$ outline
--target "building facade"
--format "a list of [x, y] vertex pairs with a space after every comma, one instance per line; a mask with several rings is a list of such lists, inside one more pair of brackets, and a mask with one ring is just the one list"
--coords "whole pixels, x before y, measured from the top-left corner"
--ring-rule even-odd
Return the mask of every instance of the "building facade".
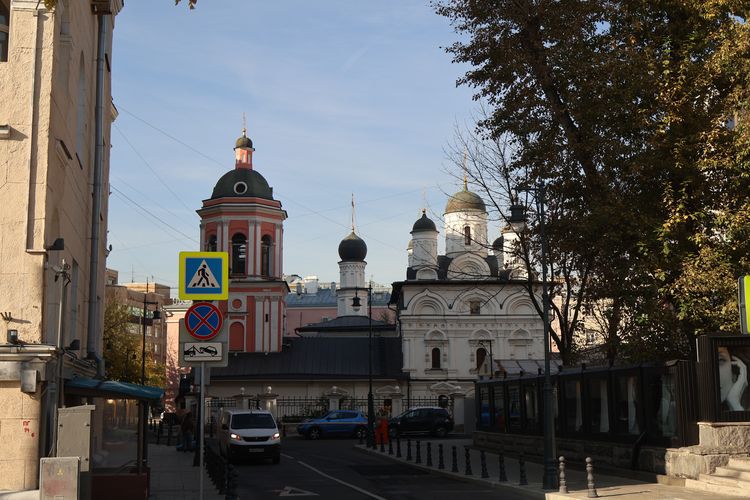
[[403, 370], [408, 375], [411, 393], [422, 396], [471, 395], [474, 381], [479, 377], [488, 377], [505, 372], [537, 372], [544, 358], [543, 323], [528, 294], [528, 281], [524, 270], [515, 259], [513, 250], [517, 236], [508, 228], [489, 246], [486, 208], [482, 198], [465, 188], [450, 197], [444, 213], [445, 236], [445, 255], [438, 255], [438, 231], [436, 225], [425, 213], [413, 225], [409, 247], [406, 280], [394, 283], [391, 303], [396, 307], [402, 340]]
[[[169, 286], [157, 283], [119, 283], [119, 274], [116, 270], [106, 269], [106, 303], [121, 305], [127, 307], [131, 319], [128, 329], [130, 334], [137, 336], [140, 344], [144, 335], [144, 316], [145, 318], [145, 350], [148, 357], [152, 358], [155, 362], [166, 365], [167, 361], [166, 315], [160, 314], [158, 318], [154, 318], [153, 311], [162, 311], [166, 305], [171, 304], [170, 290]], [[140, 352], [136, 355], [140, 360]], [[104, 349], [108, 349], [105, 344]]]
[[74, 376], [93, 377], [102, 370], [101, 324], [103, 311], [110, 134], [110, 126], [116, 115], [111, 96], [109, 66], [112, 60], [112, 30], [123, 1], [86, 1], [58, 0], [53, 11], [36, 0], [0, 0], [0, 180], [0, 196], [4, 203], [0, 215], [0, 280], [0, 310], [5, 328], [0, 339], [0, 441], [4, 450], [0, 457], [0, 489], [19, 490], [37, 487], [39, 458], [53, 454], [56, 408], [66, 403], [61, 390], [64, 381]]
[[229, 350], [235, 352], [280, 352], [285, 328], [286, 307], [285, 299], [289, 289], [283, 278], [283, 222], [287, 216], [279, 201], [273, 198], [273, 190], [262, 175], [253, 168], [254, 145], [243, 129], [243, 134], [235, 143], [235, 168], [224, 174], [218, 181], [210, 197], [197, 212], [201, 219], [200, 236], [203, 251], [220, 251], [229, 253], [229, 299], [219, 303], [229, 328]]

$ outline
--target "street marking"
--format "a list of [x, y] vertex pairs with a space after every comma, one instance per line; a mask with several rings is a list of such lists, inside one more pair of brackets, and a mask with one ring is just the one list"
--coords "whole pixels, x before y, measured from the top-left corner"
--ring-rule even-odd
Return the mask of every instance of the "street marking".
[[293, 456], [285, 454], [286, 453], [281, 453], [281, 456], [288, 459], [296, 460]]
[[283, 490], [274, 490], [279, 492], [278, 496], [282, 497], [293, 496], [319, 496], [318, 494], [297, 488], [288, 486], [285, 486]]
[[298, 461], [298, 463], [308, 468], [322, 476], [332, 480], [341, 484], [357, 491], [365, 495], [378, 500], [387, 500], [384, 498], [376, 495], [363, 489], [339, 479], [329, 475], [317, 469], [316, 468], [301, 461]]

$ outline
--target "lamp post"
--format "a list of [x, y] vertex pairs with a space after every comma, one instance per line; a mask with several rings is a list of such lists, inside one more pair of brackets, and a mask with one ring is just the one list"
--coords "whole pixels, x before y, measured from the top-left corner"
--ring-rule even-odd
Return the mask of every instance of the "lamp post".
[[[138, 454], [138, 462], [137, 466], [139, 475], [141, 473], [147, 456], [145, 437], [146, 432], [147, 404], [143, 401], [139, 401], [140, 411], [140, 415], [138, 431], [139, 431]], [[141, 369], [141, 386], [145, 385], [145, 370], [146, 340], [147, 310], [148, 305], [160, 305], [156, 302], [147, 300], [148, 294], [148, 280], [146, 283], [146, 290], [143, 297], [142, 324], [142, 346]], [[160, 320], [160, 313], [158, 309], [152, 313], [152, 327], [153, 325], [153, 320]]]
[[[540, 179], [535, 186], [522, 185], [517, 187], [517, 191], [534, 192], [539, 218], [539, 225], [541, 252], [542, 280], [542, 292], [544, 351], [543, 413], [544, 435], [544, 452], [543, 489], [555, 489], [557, 484], [555, 453], [554, 423], [552, 389], [550, 374], [550, 342], [549, 319], [549, 300], [547, 282], [547, 244], [545, 234], [545, 221], [546, 187], [544, 181]], [[510, 220], [511, 225], [517, 233], [521, 232], [525, 226], [525, 207], [515, 202], [510, 208], [511, 213]]]
[[[373, 385], [372, 364], [372, 285], [371, 281], [366, 289], [368, 301], [368, 322], [369, 326], [368, 339], [368, 419], [367, 442], [368, 448], [375, 448], [374, 433], [374, 405], [372, 385]], [[355, 295], [352, 299], [352, 308], [355, 312], [359, 310], [361, 303], [357, 293], [361, 289], [355, 286]]]

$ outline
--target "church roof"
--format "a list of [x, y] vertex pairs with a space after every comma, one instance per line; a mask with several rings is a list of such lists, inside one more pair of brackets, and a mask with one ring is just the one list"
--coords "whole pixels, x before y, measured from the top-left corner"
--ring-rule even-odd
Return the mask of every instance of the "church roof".
[[[218, 380], [282, 379], [287, 380], [334, 379], [366, 379], [368, 375], [368, 353], [369, 339], [365, 337], [301, 337], [284, 339], [286, 345], [281, 353], [241, 353], [231, 354], [231, 363], [226, 367], [214, 367], [211, 371], [211, 379]], [[377, 379], [405, 379], [409, 376], [401, 371], [402, 362], [401, 339], [397, 337], [380, 337], [372, 339], [373, 357], [373, 377]]]
[[451, 196], [446, 206], [445, 213], [450, 213], [459, 212], [467, 210], [476, 210], [486, 212], [486, 206], [482, 199], [476, 194], [464, 188], [463, 190], [458, 192]]
[[254, 197], [273, 200], [273, 191], [266, 180], [261, 174], [254, 170], [242, 168], [237, 168], [226, 173], [219, 179], [214, 188], [212, 194], [211, 199], [227, 197]]
[[253, 145], [252, 141], [248, 136], [247, 138], [246, 133], [243, 129], [243, 135], [236, 140], [235, 147], [234, 149], [241, 148], [246, 148], [253, 149]]
[[412, 229], [412, 233], [414, 232], [429, 231], [437, 231], [435, 223], [431, 219], [427, 217], [425, 212], [423, 211], [422, 217], [415, 222]]
[[[351, 333], [369, 330], [370, 323], [368, 316], [352, 315], [338, 317], [330, 320], [314, 323], [298, 328], [297, 331], [304, 332], [318, 332], [323, 333], [328, 332]], [[390, 330], [395, 330], [395, 325], [380, 320], [372, 319], [372, 328], [377, 331]]]
[[365, 242], [352, 231], [349, 235], [342, 240], [339, 245], [338, 250], [339, 255], [342, 261], [356, 261], [360, 262], [364, 260], [367, 254], [367, 246]]

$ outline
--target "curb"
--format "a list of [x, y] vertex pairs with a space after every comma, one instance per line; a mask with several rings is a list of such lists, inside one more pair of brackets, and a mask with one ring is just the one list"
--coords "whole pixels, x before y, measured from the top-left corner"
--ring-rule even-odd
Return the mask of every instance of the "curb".
[[546, 496], [541, 483], [530, 482], [527, 486], [518, 485], [511, 482], [501, 482], [494, 480], [473, 476], [467, 476], [461, 473], [454, 473], [446, 469], [438, 469], [434, 467], [428, 467], [422, 464], [417, 464], [412, 461], [408, 461], [404, 458], [398, 458], [392, 455], [367, 448], [365, 445], [355, 445], [355, 449], [365, 453], [381, 457], [390, 459], [396, 462], [405, 464], [411, 467], [417, 468], [430, 473], [441, 475], [457, 480], [468, 483], [474, 483], [500, 490], [510, 488], [531, 498], [542, 499]]

